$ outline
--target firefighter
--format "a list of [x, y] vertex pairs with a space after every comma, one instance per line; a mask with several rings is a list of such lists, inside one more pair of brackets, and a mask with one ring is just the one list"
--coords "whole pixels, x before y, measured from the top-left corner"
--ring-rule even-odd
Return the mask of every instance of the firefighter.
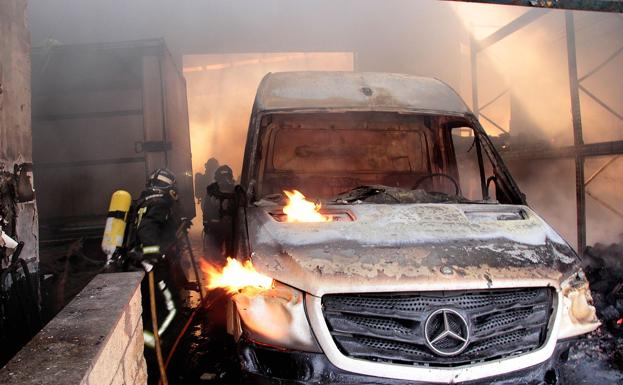
[[[161, 168], [156, 170], [148, 177], [145, 189], [133, 204], [133, 219], [131, 230], [132, 259], [140, 265], [147, 273], [147, 277], [142, 281], [143, 335], [146, 348], [145, 353], [149, 363], [163, 362], [161, 346], [161, 339], [168, 344], [174, 336], [179, 322], [175, 316], [184, 305], [183, 291], [187, 281], [181, 267], [177, 238], [178, 229], [183, 225], [179, 207], [175, 175], [168, 169]], [[162, 377], [162, 365], [157, 367], [151, 364], [147, 366], [150, 377], [157, 378], [158, 369]], [[156, 314], [156, 323], [152, 318], [152, 314]], [[154, 333], [154, 325], [159, 332]]]
[[166, 169], [156, 169], [149, 177], [146, 184], [146, 188], [141, 194], [136, 204], [136, 214], [135, 223], [136, 239], [135, 243], [139, 250], [141, 257], [141, 263], [146, 271], [150, 271], [154, 266], [163, 261], [167, 252], [176, 242], [176, 232], [181, 223], [175, 176], [172, 172]]
[[224, 262], [225, 256], [231, 256], [233, 251], [233, 230], [234, 218], [237, 206], [234, 192], [235, 186], [232, 169], [226, 165], [222, 165], [215, 170], [214, 179], [216, 181], [208, 185], [206, 198], [204, 203], [203, 222], [208, 244], [207, 248], [211, 257]]
[[204, 165], [204, 173], [195, 173], [195, 196], [204, 209], [202, 203], [205, 197], [206, 190], [207, 186], [213, 182], [214, 174], [216, 170], [219, 166], [219, 161], [215, 158], [210, 158]]

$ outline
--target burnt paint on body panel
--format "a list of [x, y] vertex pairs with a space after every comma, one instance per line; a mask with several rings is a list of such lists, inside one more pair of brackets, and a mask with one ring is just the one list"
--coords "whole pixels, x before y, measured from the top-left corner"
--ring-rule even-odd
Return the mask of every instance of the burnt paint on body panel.
[[[485, 266], [497, 269], [525, 268], [533, 266], [535, 270], [564, 269], [576, 265], [572, 252], [568, 246], [563, 246], [550, 242], [538, 246], [513, 243], [504, 240], [488, 241], [471, 240], [463, 242], [456, 241], [449, 244], [425, 244], [414, 246], [379, 247], [375, 248], [362, 246], [353, 242], [337, 242], [329, 246], [307, 245], [297, 247], [278, 245], [271, 247], [260, 246], [256, 253], [260, 258], [255, 258], [255, 262], [261, 262], [265, 259], [273, 259], [280, 269], [284, 266], [278, 262], [289, 256], [295, 263], [305, 268], [318, 270], [322, 275], [332, 275], [344, 273], [356, 275], [359, 268], [362, 275], [370, 276], [365, 271], [378, 270], [390, 276], [413, 275], [409, 272], [426, 272], [429, 268], [433, 269], [444, 266], [451, 266], [455, 273], [466, 274], [465, 269]], [[392, 272], [393, 265], [401, 271]]]
[[[362, 205], [339, 207], [352, 211], [355, 220], [350, 222], [287, 224], [276, 222], [264, 208], [254, 208], [249, 211], [249, 224], [253, 248], [253, 261], [258, 270], [276, 279], [316, 295], [330, 292], [372, 289], [372, 285], [379, 285], [388, 290], [413, 287], [444, 290], [459, 290], [462, 282], [471, 289], [479, 288], [510, 287], [516, 281], [525, 286], [536, 285], [559, 286], [559, 280], [579, 267], [577, 258], [572, 249], [535, 214], [524, 207], [526, 219], [509, 221], [482, 219], [481, 214], [502, 213], [510, 210], [509, 206], [453, 205]], [[495, 227], [497, 231], [492, 235], [490, 230]]]
[[[530, 249], [535, 260], [521, 260], [508, 257], [507, 253], [517, 249], [498, 247], [494, 250], [463, 245], [420, 247], [415, 248], [377, 249], [340, 244], [330, 248], [305, 246], [296, 249], [264, 246], [256, 248], [253, 259], [256, 268], [278, 280], [317, 295], [325, 293], [345, 291], [366, 291], [372, 284], [379, 290], [413, 290], [418, 287], [433, 290], [457, 290], [459, 283], [466, 288], [480, 288], [509, 287], [524, 282], [525, 286], [539, 285], [556, 287], [560, 279], [579, 267], [574, 259], [568, 264], [561, 262], [551, 250], [554, 246], [550, 244]], [[442, 272], [442, 267], [449, 267], [453, 272], [447, 275]]]

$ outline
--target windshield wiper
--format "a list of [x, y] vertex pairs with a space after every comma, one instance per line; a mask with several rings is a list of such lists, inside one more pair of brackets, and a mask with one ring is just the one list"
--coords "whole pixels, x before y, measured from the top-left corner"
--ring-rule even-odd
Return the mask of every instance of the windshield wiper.
[[390, 197], [397, 203], [402, 203], [399, 199], [395, 197], [391, 194], [387, 192], [387, 188], [385, 186], [377, 185], [363, 185], [354, 188], [345, 192], [338, 194], [331, 202], [346, 204], [352, 203], [358, 201], [363, 201], [371, 197], [376, 196], [380, 194], [384, 194]]
[[478, 203], [461, 196], [452, 195], [441, 192], [429, 192], [422, 189], [415, 189], [415, 190], [379, 185], [363, 185], [337, 195], [332, 202], [340, 204], [348, 204], [356, 202], [375, 203], [380, 204], [405, 203]]

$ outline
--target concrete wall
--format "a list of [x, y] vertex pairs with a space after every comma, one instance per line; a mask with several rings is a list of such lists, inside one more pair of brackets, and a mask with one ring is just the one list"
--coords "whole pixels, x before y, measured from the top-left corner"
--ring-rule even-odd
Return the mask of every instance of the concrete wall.
[[71, 303], [66, 306], [59, 314], [0, 371], [0, 384], [14, 384], [27, 385], [31, 384], [60, 385], [72, 384], [93, 385], [146, 384], [147, 380], [146, 366], [143, 354], [143, 336], [140, 282], [143, 276], [143, 272], [131, 272], [127, 273], [103, 274], [96, 276]]
[[[21, 257], [29, 262], [31, 270], [37, 270], [38, 251], [37, 236], [37, 218], [35, 201], [17, 203], [15, 197], [15, 179], [13, 175], [14, 165], [27, 164], [32, 163], [30, 73], [30, 35], [26, 22], [26, 0], [1, 0], [0, 5], [0, 215], [9, 220], [9, 225], [4, 227], [5, 232], [26, 243]], [[30, 170], [27, 175], [32, 178]]]

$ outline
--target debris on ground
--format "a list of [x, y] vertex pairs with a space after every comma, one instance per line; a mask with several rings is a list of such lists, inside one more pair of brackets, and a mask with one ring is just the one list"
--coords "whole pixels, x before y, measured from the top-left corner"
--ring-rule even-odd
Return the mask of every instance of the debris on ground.
[[588, 247], [585, 253], [583, 260], [584, 270], [590, 283], [591, 291], [599, 319], [603, 322], [607, 330], [614, 335], [619, 337], [623, 337], [623, 243], [615, 243], [608, 245], [598, 243], [592, 247]]
[[571, 349], [568, 362], [562, 365], [561, 375], [565, 383], [572, 384], [623, 384], [623, 243], [617, 243], [606, 245], [599, 243], [586, 249], [583, 259], [583, 268], [590, 283], [591, 291], [598, 317], [603, 323], [601, 327], [587, 336], [577, 341]]
[[603, 326], [590, 334], [586, 337], [579, 340], [572, 346], [567, 363], [561, 364], [561, 375], [563, 384], [583, 385], [600, 385], [623, 384], [623, 338], [614, 336], [608, 330]]

